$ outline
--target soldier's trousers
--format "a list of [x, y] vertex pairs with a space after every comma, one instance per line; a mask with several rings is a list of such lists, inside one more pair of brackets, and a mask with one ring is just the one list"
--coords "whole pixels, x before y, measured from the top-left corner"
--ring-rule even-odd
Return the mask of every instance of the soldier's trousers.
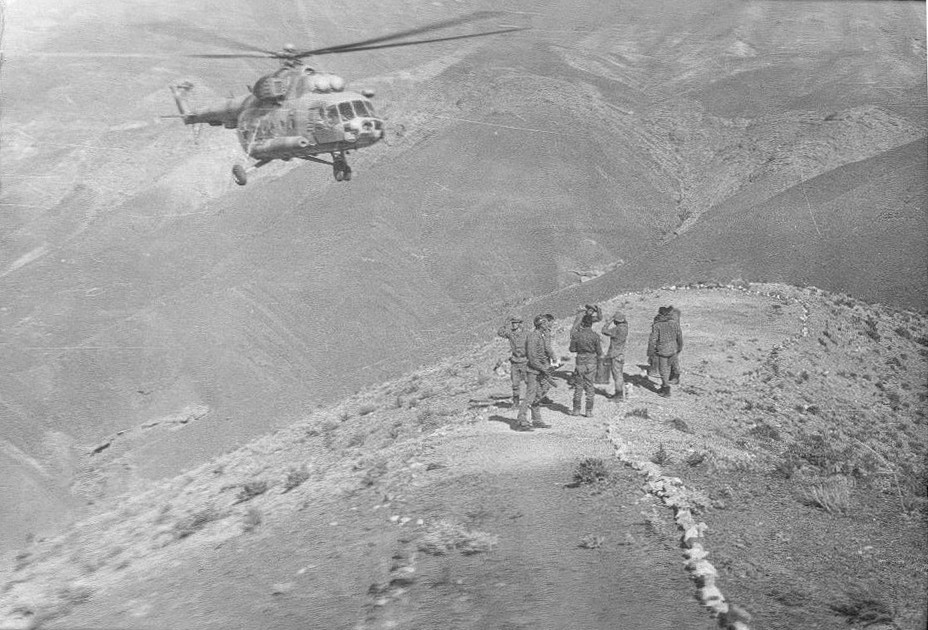
[[612, 358], [612, 364], [611, 373], [615, 388], [615, 393], [618, 395], [624, 395], [624, 356], [617, 356]]
[[586, 405], [587, 409], [592, 409], [594, 400], [595, 390], [594, 382], [596, 373], [597, 365], [595, 360], [591, 362], [577, 362], [575, 370], [575, 386], [573, 398], [573, 408], [578, 411], [581, 407], [581, 403], [584, 393], [586, 396]]
[[675, 355], [667, 357], [658, 355], [657, 357], [659, 374], [662, 382], [662, 389], [669, 386], [672, 375], [676, 375], [674, 369], [677, 364]]
[[526, 363], [521, 363], [511, 362], [511, 372], [512, 392], [514, 397], [519, 397], [521, 392], [521, 384], [528, 381], [528, 369]]
[[521, 399], [519, 409], [518, 420], [522, 423], [526, 422], [529, 408], [531, 412], [531, 417], [533, 422], [541, 420], [540, 399], [541, 385], [543, 375], [526, 369], [527, 385], [525, 397]]

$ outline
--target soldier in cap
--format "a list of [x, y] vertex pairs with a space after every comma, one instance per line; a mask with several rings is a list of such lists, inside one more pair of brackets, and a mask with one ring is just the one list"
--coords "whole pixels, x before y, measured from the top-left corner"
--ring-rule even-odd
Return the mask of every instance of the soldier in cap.
[[624, 365], [625, 349], [628, 332], [628, 324], [624, 312], [618, 311], [613, 315], [612, 319], [603, 326], [602, 334], [610, 338], [610, 344], [605, 356], [611, 360], [611, 374], [615, 388], [612, 398], [616, 400], [624, 400]]
[[580, 410], [584, 392], [586, 395], [585, 417], [592, 417], [593, 413], [595, 390], [594, 381], [598, 362], [602, 354], [601, 340], [599, 335], [592, 330], [593, 316], [587, 312], [580, 317], [579, 327], [571, 334], [570, 351], [576, 353], [575, 384], [572, 415], [577, 416], [582, 415]]
[[512, 387], [512, 395], [513, 407], [518, 407], [520, 403], [520, 396], [522, 383], [527, 382], [525, 344], [527, 333], [523, 328], [523, 321], [520, 315], [510, 315], [506, 323], [498, 329], [497, 336], [509, 340], [511, 353], [509, 358], [511, 366], [510, 370]]
[[658, 314], [653, 323], [648, 345], [648, 356], [656, 356], [662, 384], [659, 394], [663, 397], [669, 397], [671, 393], [670, 383], [671, 373], [671, 368], [675, 361], [675, 357], [683, 349], [683, 340], [681, 328], [672, 315], [673, 307], [660, 307]]
[[[545, 333], [549, 326], [549, 320], [542, 315], [534, 318], [534, 330], [527, 334], [525, 345], [525, 352], [527, 363], [527, 383], [526, 394], [520, 406], [516, 430], [525, 431], [535, 428], [549, 428], [550, 426], [542, 421], [540, 405], [540, 391], [542, 382], [551, 379], [551, 373], [550, 361], [546, 350]], [[531, 423], [527, 418], [529, 408], [531, 412]]]

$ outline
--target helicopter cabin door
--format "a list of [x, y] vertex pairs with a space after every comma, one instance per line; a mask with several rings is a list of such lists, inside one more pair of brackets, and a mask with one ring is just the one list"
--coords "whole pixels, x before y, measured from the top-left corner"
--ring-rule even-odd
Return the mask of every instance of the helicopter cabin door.
[[323, 106], [316, 107], [313, 113], [314, 122], [313, 127], [313, 133], [317, 144], [334, 143], [341, 139], [341, 123], [336, 106], [332, 105], [327, 107]]

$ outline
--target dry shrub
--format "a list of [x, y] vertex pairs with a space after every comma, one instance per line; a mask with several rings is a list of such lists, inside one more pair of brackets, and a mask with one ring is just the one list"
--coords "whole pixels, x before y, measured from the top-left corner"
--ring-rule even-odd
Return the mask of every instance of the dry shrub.
[[296, 468], [291, 468], [288, 472], [288, 474], [284, 484], [284, 492], [288, 492], [302, 484], [311, 476], [305, 466], [298, 469]]
[[174, 525], [174, 535], [175, 539], [180, 539], [185, 538], [202, 529], [211, 522], [221, 519], [224, 516], [214, 508], [210, 507], [191, 514]]
[[662, 466], [670, 463], [672, 458], [665, 448], [663, 442], [659, 443], [659, 447], [651, 457], [651, 461], [656, 464]]
[[244, 502], [252, 499], [264, 493], [268, 490], [269, 486], [266, 481], [251, 481], [242, 485], [242, 488], [237, 498], [237, 502]]
[[846, 617], [848, 624], [860, 625], [868, 627], [880, 624], [895, 625], [896, 610], [892, 603], [882, 594], [865, 586], [856, 586], [846, 592], [845, 600], [831, 605], [832, 610]]
[[574, 482], [577, 484], [591, 484], [607, 480], [609, 477], [609, 472], [603, 460], [599, 458], [588, 458], [581, 461], [577, 466], [574, 472]]
[[258, 509], [252, 506], [243, 517], [243, 531], [247, 533], [253, 532], [263, 521], [263, 513]]
[[803, 497], [806, 503], [819, 507], [832, 514], [841, 514], [849, 510], [851, 499], [851, 491], [853, 487], [853, 481], [842, 475], [836, 475], [821, 481], [812, 483], [803, 488]]
[[456, 549], [467, 555], [490, 551], [498, 542], [498, 536], [477, 530], [470, 530], [460, 524], [448, 519], [442, 519], [431, 525], [419, 544], [419, 550], [434, 555], [443, 555]]

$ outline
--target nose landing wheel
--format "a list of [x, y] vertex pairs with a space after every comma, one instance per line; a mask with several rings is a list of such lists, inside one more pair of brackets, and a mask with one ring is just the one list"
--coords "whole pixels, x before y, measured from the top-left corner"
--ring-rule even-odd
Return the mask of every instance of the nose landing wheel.
[[245, 186], [247, 183], [247, 174], [245, 168], [240, 164], [235, 164], [232, 169], [232, 176], [235, 183], [240, 186]]
[[333, 155], [333, 173], [335, 180], [339, 182], [344, 181], [350, 181], [352, 177], [352, 171], [344, 156], [345, 155]]

